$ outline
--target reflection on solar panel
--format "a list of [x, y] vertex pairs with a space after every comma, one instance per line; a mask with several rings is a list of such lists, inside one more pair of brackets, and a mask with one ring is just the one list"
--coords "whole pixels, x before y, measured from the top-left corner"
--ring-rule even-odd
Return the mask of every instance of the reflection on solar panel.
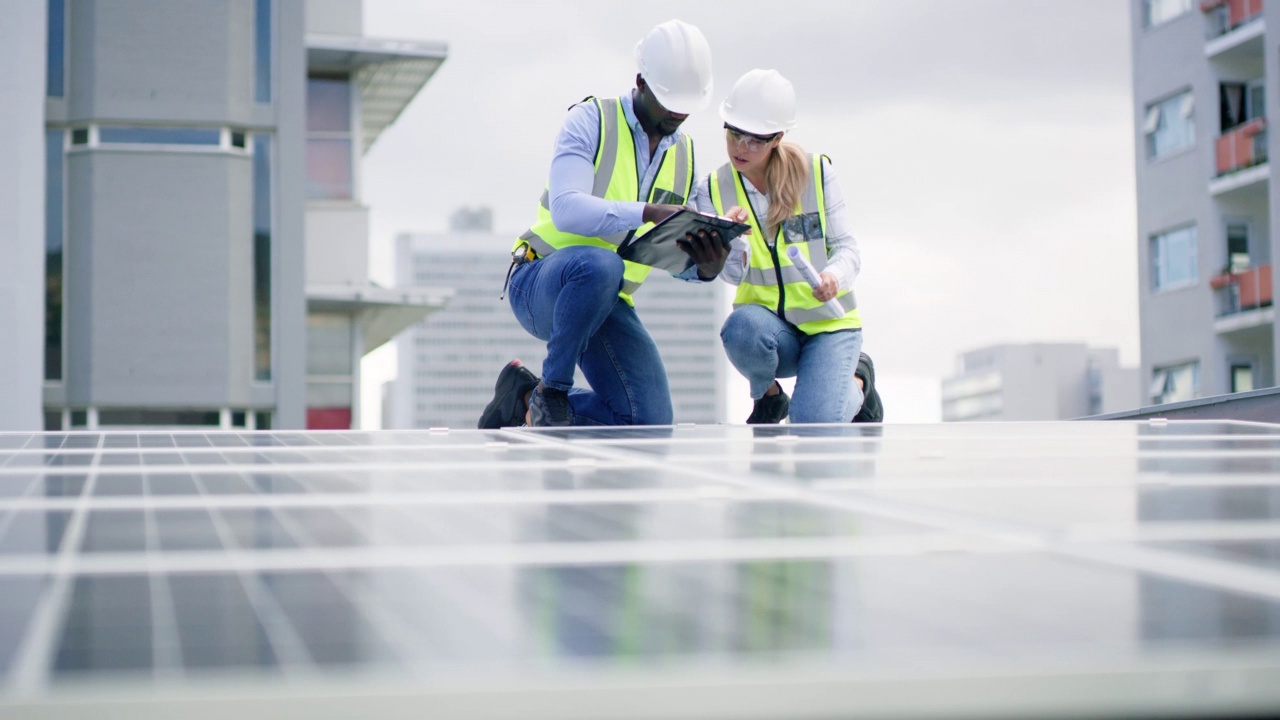
[[953, 424], [920, 426], [695, 426], [531, 431], [0, 434], [0, 716], [102, 717], [104, 704], [131, 718], [317, 717], [730, 718], [1150, 716], [1280, 710], [1280, 425], [1153, 421], [1136, 423]]

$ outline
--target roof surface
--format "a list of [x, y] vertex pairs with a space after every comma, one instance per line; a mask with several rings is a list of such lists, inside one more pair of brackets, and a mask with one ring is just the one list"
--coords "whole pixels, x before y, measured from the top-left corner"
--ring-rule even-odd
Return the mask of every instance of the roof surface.
[[1215, 715], [1280, 708], [1280, 426], [1254, 423], [1146, 421], [924, 425], [702, 426], [549, 430], [370, 432], [102, 432], [0, 435], [0, 714], [100, 718], [104, 701], [131, 717], [337, 717], [708, 718], [1142, 716]]

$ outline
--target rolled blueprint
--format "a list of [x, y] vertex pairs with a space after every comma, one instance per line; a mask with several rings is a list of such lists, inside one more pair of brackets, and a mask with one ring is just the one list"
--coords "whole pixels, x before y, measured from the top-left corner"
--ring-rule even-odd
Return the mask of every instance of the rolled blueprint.
[[[819, 287], [822, 281], [819, 275], [807, 258], [798, 247], [793, 245], [787, 248], [787, 254], [792, 263], [811, 287], [815, 289]], [[837, 317], [843, 317], [845, 310], [834, 298], [823, 303], [826, 307], [835, 313]]]

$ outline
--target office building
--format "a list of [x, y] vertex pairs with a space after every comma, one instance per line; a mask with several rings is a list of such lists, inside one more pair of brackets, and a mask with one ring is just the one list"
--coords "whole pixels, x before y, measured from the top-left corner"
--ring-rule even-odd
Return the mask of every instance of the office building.
[[967, 352], [957, 357], [957, 374], [942, 380], [942, 416], [944, 421], [1014, 421], [1063, 420], [1134, 409], [1142, 404], [1140, 377], [1136, 368], [1122, 368], [1117, 350], [1091, 348], [1082, 344], [1036, 343], [992, 346]]
[[1142, 375], [1146, 386], [1143, 404], [1157, 404], [1274, 386], [1277, 378], [1273, 261], [1279, 236], [1272, 222], [1278, 203], [1268, 159], [1276, 153], [1267, 118], [1277, 116], [1277, 79], [1280, 75], [1280, 3], [1257, 0], [1132, 0], [1135, 126]]
[[0, 418], [5, 426], [38, 429], [43, 408], [45, 429], [117, 426], [350, 428], [358, 402], [359, 357], [444, 302], [445, 297], [422, 290], [390, 290], [372, 285], [367, 278], [368, 210], [360, 201], [360, 159], [446, 58], [441, 44], [378, 41], [363, 37], [360, 0], [211, 0], [200, 2], [50, 0], [16, 3], [3, 24], [4, 72], [0, 182], [6, 215], [16, 218], [15, 249], [0, 272], [14, 304], [0, 313], [0, 328], [10, 340], [0, 359]]
[[[398, 376], [392, 399], [392, 426], [396, 428], [448, 427], [473, 429], [485, 404], [492, 398], [495, 378], [504, 364], [517, 357], [538, 374], [545, 355], [545, 343], [528, 334], [516, 321], [506, 300], [500, 300], [516, 233], [493, 233], [487, 210], [459, 210], [452, 216], [450, 233], [401, 235], [397, 238], [396, 273], [397, 284], [453, 288], [454, 296], [447, 308], [426, 318], [398, 339]], [[724, 421], [726, 360], [717, 335], [725, 307], [723, 283], [687, 284], [660, 271], [652, 273], [635, 298], [638, 313], [658, 345], [669, 375], [676, 422], [713, 423]], [[579, 370], [574, 383], [585, 383]]]
[[0, 431], [33, 430], [41, 428], [41, 397], [44, 329], [45, 213], [42, 189], [45, 185], [44, 159], [45, 45], [46, 10], [40, 2], [19, 2], [7, 6], [0, 27], [0, 97], [0, 209], [0, 245], [5, 259], [0, 264], [0, 377]]

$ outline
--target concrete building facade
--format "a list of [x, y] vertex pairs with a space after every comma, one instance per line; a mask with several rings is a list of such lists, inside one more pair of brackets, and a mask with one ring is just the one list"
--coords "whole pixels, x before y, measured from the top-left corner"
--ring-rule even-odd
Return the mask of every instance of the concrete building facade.
[[1280, 72], [1280, 3], [1257, 0], [1131, 0], [1132, 15], [1141, 342], [1144, 406], [1274, 386], [1277, 380], [1276, 328], [1273, 303], [1276, 289], [1272, 266], [1280, 236], [1272, 221], [1279, 208], [1268, 159], [1276, 153], [1276, 140], [1268, 128], [1269, 118], [1277, 116]]
[[1071, 419], [1132, 409], [1141, 405], [1142, 388], [1138, 369], [1120, 367], [1118, 350], [1091, 348], [1083, 344], [1035, 343], [991, 346], [964, 353], [957, 358], [957, 372], [942, 382], [942, 417], [944, 421], [1026, 421]]
[[[398, 376], [391, 394], [391, 426], [397, 428], [474, 427], [483, 408], [492, 397], [495, 378], [504, 364], [517, 357], [537, 374], [545, 357], [545, 344], [527, 333], [516, 321], [506, 301], [500, 300], [515, 234], [492, 233], [484, 212], [461, 212], [454, 215], [453, 231], [435, 234], [402, 234], [396, 241], [396, 284], [452, 287], [455, 294], [447, 308], [428, 317], [397, 339]], [[726, 304], [722, 283], [688, 284], [659, 271], [652, 273], [636, 296], [637, 311], [657, 343], [669, 376], [676, 422], [707, 423], [723, 422], [726, 410], [725, 373], [729, 370], [718, 335]], [[585, 383], [579, 370], [574, 383]]]
[[[14, 289], [17, 311], [1, 313], [6, 329], [23, 338], [0, 357], [15, 368], [0, 383], [0, 422], [30, 430], [118, 426], [351, 427], [357, 399], [359, 357], [445, 300], [421, 290], [390, 295], [367, 281], [367, 212], [359, 198], [359, 157], [420, 89], [446, 56], [444, 45], [377, 41], [362, 37], [360, 0], [278, 1], [51, 0], [19, 3], [4, 24], [6, 67], [43, 68], [43, 72], [6, 73], [0, 128], [7, 129], [4, 153], [16, 153], [0, 172], [0, 182], [28, 190], [4, 195], [18, 223], [3, 286]], [[33, 283], [43, 301], [30, 306]]]
[[46, 89], [45, 57], [46, 13], [41, 3], [23, 2], [7, 7], [5, 21], [0, 23], [0, 66], [7, 68], [29, 68], [29, 72], [0, 72], [0, 153], [0, 252], [5, 257], [0, 266], [0, 379], [0, 431], [29, 430], [41, 427], [42, 349], [44, 332], [44, 295], [45, 235], [43, 126]]

